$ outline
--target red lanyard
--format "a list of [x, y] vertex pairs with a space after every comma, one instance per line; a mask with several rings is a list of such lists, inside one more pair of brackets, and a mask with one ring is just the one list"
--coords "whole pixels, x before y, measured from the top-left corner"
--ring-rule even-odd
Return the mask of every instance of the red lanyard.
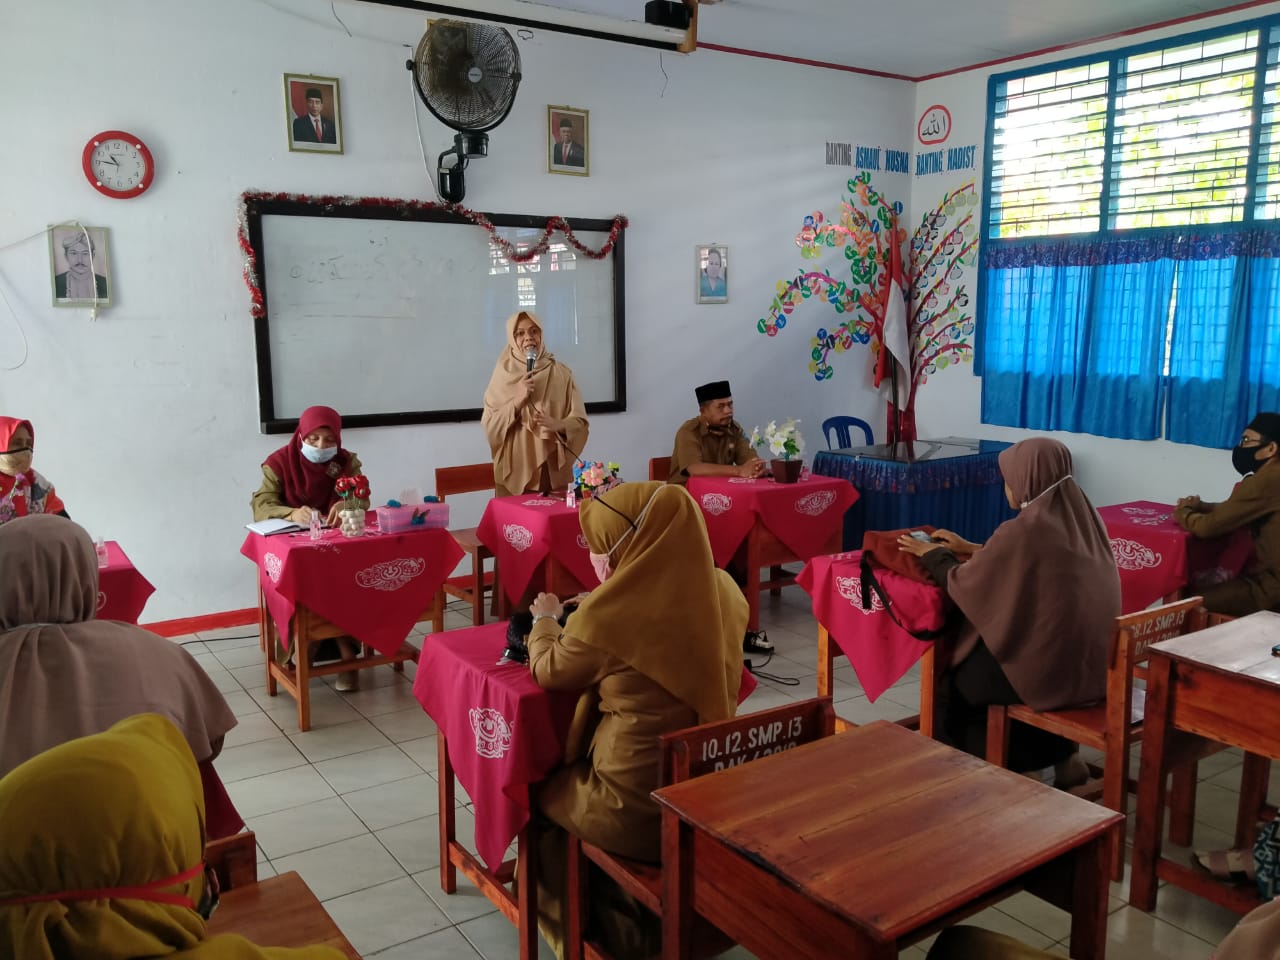
[[194, 910], [197, 906], [189, 897], [180, 894], [163, 892], [161, 888], [175, 886], [186, 882], [203, 873], [205, 866], [202, 862], [179, 874], [140, 885], [97, 889], [65, 891], [54, 893], [28, 895], [0, 900], [0, 907], [51, 901], [76, 901], [114, 899], [135, 899], [186, 907]]

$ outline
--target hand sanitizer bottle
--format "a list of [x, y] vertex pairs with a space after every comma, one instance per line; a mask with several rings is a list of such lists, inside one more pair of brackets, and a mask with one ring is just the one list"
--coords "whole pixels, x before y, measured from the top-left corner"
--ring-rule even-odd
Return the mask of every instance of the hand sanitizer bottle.
[[565, 506], [569, 508], [576, 508], [576, 500], [572, 480], [567, 485], [565, 497]]
[[322, 536], [322, 522], [319, 510], [312, 509], [310, 513], [309, 524], [309, 536], [311, 540], [319, 540]]

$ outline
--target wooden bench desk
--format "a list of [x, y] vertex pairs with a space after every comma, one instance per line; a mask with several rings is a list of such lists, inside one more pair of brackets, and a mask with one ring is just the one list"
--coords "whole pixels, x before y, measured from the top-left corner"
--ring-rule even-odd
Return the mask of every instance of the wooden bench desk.
[[221, 895], [219, 905], [207, 925], [208, 935], [239, 934], [255, 944], [267, 947], [298, 947], [322, 945], [337, 949], [353, 960], [361, 960], [360, 956], [338, 927], [311, 890], [296, 872], [288, 873], [229, 890]]

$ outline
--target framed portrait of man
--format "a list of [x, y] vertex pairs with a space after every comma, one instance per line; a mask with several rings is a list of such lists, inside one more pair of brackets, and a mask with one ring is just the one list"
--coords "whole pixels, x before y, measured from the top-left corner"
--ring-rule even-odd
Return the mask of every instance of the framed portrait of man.
[[111, 264], [108, 237], [108, 228], [83, 226], [78, 224], [60, 224], [49, 227], [48, 232], [50, 251], [52, 302], [55, 307], [110, 306], [112, 299]]
[[588, 111], [572, 107], [548, 105], [548, 172], [552, 173], [585, 176], [589, 176]]
[[343, 154], [343, 140], [338, 79], [311, 75], [284, 74], [284, 83], [286, 106], [286, 131], [289, 151], [335, 154]]
[[716, 244], [707, 244], [696, 247], [695, 265], [696, 273], [696, 303], [701, 304], [728, 302], [727, 255], [727, 246]]

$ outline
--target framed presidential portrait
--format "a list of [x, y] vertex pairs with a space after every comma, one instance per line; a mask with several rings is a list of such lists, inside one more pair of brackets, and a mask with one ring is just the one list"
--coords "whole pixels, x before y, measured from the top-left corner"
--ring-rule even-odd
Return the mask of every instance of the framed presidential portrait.
[[112, 299], [111, 263], [108, 228], [83, 226], [78, 224], [58, 224], [48, 228], [50, 255], [52, 302], [55, 307], [110, 306]]
[[727, 256], [727, 246], [719, 244], [704, 244], [696, 247], [695, 263], [696, 279], [696, 303], [701, 304], [728, 303]]
[[588, 111], [572, 107], [549, 105], [547, 109], [548, 152], [548, 172], [568, 175], [589, 176], [589, 148]]
[[310, 75], [284, 74], [287, 143], [291, 151], [342, 155], [343, 145], [339, 79]]

